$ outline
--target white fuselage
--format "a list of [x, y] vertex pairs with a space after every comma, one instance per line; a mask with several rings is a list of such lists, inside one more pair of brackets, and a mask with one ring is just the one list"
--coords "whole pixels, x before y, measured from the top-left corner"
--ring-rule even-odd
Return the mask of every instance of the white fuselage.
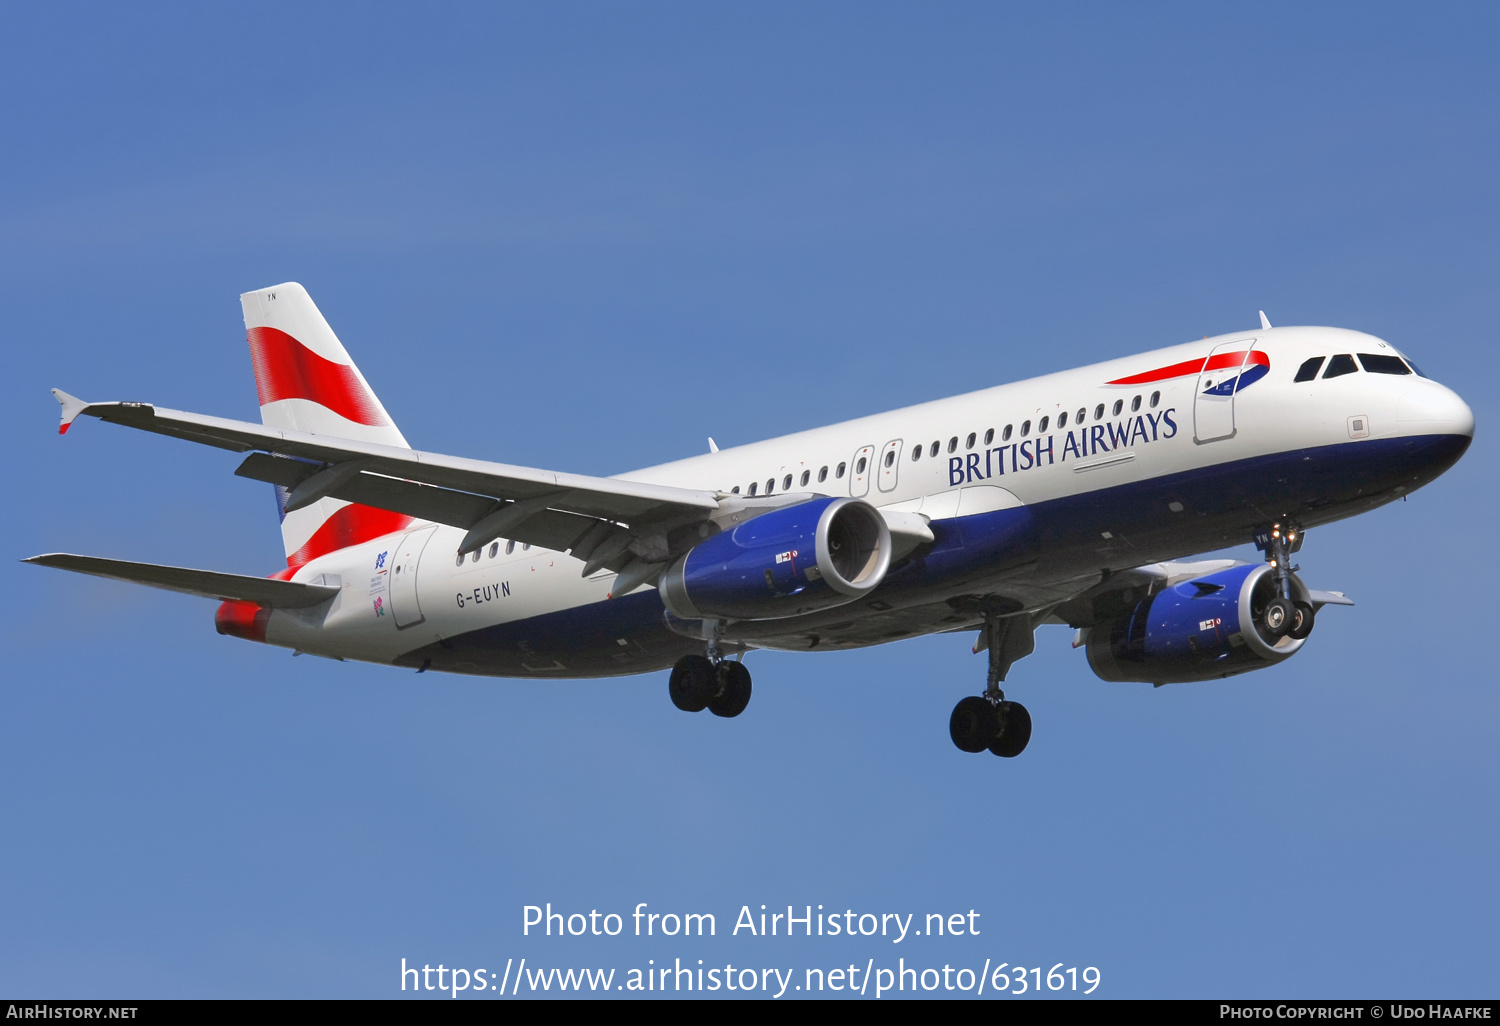
[[[1066, 509], [1067, 541], [1051, 554], [1044, 545], [1028, 564], [1035, 595], [1065, 594], [1082, 570], [1117, 569], [1198, 552], [1227, 528], [1176, 484], [1225, 465], [1244, 469], [1237, 480], [1253, 490], [1257, 459], [1335, 446], [1357, 457], [1361, 447], [1425, 436], [1472, 436], [1473, 414], [1451, 390], [1418, 374], [1355, 373], [1294, 383], [1293, 375], [1309, 358], [1342, 354], [1399, 355], [1387, 342], [1344, 329], [1293, 327], [1226, 335], [922, 404], [618, 475], [629, 480], [750, 496], [807, 493], [861, 498], [876, 507], [920, 514], [935, 527], [1014, 508]], [[269, 642], [334, 657], [392, 663], [419, 650], [508, 625], [534, 622], [539, 631], [578, 630], [577, 624], [611, 616], [613, 574], [605, 570], [583, 579], [581, 562], [564, 553], [500, 541], [461, 561], [456, 556], [462, 529], [415, 523], [407, 531], [328, 554], [299, 568], [293, 580], [340, 586], [331, 608], [274, 612], [266, 635]], [[598, 658], [585, 669], [549, 653], [547, 640], [505, 635], [522, 650], [509, 674], [554, 676], [633, 672], [670, 664], [669, 653], [642, 650], [633, 636], [609, 637], [601, 627]], [[1211, 395], [1216, 381], [1242, 372], [1210, 369], [1121, 384], [1202, 359], [1215, 352], [1256, 352], [1264, 376], [1226, 395]], [[1155, 502], [1162, 522], [1148, 531], [1112, 520], [1117, 496], [1143, 496], [1164, 481]], [[1014, 574], [990, 549], [979, 564], [951, 578], [965, 594], [983, 585], [988, 567]], [[1369, 507], [1348, 504], [1362, 485], [1352, 480], [1322, 519], [1336, 519]], [[938, 575], [912, 591], [914, 605], [941, 599], [946, 578]], [[1371, 482], [1372, 501], [1389, 501], [1414, 483]], [[949, 628], [918, 618], [905, 634]], [[1095, 518], [1087, 543], [1076, 526], [1081, 516]], [[441, 668], [493, 673], [477, 662]], [[778, 647], [764, 632], [755, 645]]]

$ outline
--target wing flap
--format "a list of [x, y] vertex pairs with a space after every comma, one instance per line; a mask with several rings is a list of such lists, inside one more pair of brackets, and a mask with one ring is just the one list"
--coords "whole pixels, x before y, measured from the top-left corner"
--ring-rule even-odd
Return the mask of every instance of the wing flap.
[[304, 608], [323, 602], [338, 594], [339, 588], [194, 569], [62, 553], [50, 553], [27, 558], [24, 562], [226, 601], [252, 602], [267, 606], [285, 608]]

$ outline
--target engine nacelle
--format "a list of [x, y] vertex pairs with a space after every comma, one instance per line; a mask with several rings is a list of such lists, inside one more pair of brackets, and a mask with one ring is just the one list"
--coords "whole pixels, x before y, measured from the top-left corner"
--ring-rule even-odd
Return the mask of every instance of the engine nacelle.
[[882, 516], [868, 503], [848, 497], [820, 498], [764, 513], [696, 545], [665, 572], [658, 587], [669, 610], [680, 619], [767, 619], [798, 615], [849, 603], [880, 585], [891, 559], [891, 534]]
[[[1304, 641], [1287, 636], [1272, 638], [1258, 625], [1260, 612], [1276, 594], [1270, 565], [1241, 565], [1166, 588], [1121, 617], [1090, 627], [1086, 645], [1087, 660], [1097, 676], [1107, 681], [1163, 684], [1217, 679], [1269, 666], [1288, 658], [1298, 650]], [[1311, 602], [1308, 590], [1294, 574], [1292, 585], [1295, 601]]]

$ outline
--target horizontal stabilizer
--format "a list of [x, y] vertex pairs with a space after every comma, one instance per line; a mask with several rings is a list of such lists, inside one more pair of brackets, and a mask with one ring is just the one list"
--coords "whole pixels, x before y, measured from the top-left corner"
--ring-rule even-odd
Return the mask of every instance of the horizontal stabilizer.
[[271, 607], [300, 608], [312, 606], [332, 598], [340, 589], [336, 587], [298, 583], [257, 577], [61, 553], [50, 553], [27, 558], [24, 562], [156, 587], [226, 601], [252, 602]]

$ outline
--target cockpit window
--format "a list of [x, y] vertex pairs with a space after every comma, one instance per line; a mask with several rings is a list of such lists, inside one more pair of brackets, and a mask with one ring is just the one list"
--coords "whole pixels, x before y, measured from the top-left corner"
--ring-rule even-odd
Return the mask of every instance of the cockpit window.
[[1294, 382], [1304, 382], [1314, 380], [1326, 357], [1318, 356], [1305, 361], [1298, 370], [1294, 378]]
[[1365, 371], [1370, 373], [1400, 375], [1405, 375], [1411, 373], [1409, 369], [1399, 357], [1392, 355], [1359, 353], [1359, 359]]
[[1328, 367], [1323, 376], [1324, 380], [1352, 373], [1356, 373], [1358, 369], [1352, 356], [1348, 354], [1340, 354], [1334, 356], [1329, 360]]
[[1406, 358], [1406, 363], [1414, 373], [1425, 378], [1428, 377], [1417, 365], [1408, 358]]

